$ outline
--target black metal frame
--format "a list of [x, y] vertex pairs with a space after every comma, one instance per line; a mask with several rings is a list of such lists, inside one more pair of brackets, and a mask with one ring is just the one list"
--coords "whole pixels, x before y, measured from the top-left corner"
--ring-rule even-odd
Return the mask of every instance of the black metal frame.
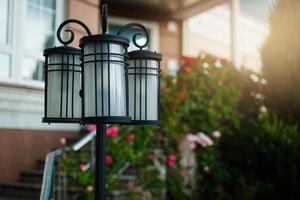
[[[116, 35], [120, 35], [125, 31], [130, 28], [135, 27], [142, 29], [142, 33], [139, 32], [133, 35], [132, 40], [134, 44], [140, 50], [133, 51], [128, 53], [128, 60], [139, 60], [140, 62], [145, 61], [147, 66], [147, 61], [152, 60], [157, 61], [158, 65], [157, 74], [148, 73], [147, 70], [152, 68], [150, 68], [146, 66], [144, 69], [145, 69], [145, 73], [141, 72], [143, 68], [143, 67], [129, 66], [127, 71], [128, 75], [126, 76], [134, 75], [135, 80], [134, 87], [134, 114], [130, 123], [125, 123], [128, 125], [159, 125], [160, 123], [160, 90], [159, 92], [160, 84], [160, 62], [162, 59], [162, 55], [158, 53], [145, 50], [142, 49], [147, 46], [148, 46], [149, 40], [149, 34], [145, 26], [142, 25], [138, 23], [129, 23], [121, 28]], [[139, 105], [141, 106], [142, 99], [141, 94], [141, 83], [142, 75], [147, 76], [158, 76], [158, 100], [157, 98], [158, 104], [158, 112], [157, 110], [158, 115], [158, 119], [156, 120], [147, 120], [147, 77], [145, 80], [145, 107], [145, 119], [141, 120], [141, 112], [142, 108], [140, 106], [139, 112], [140, 110], [140, 118], [138, 121], [136, 118], [136, 82], [136, 75], [139, 75], [140, 79], [140, 101]], [[137, 42], [137, 38], [143, 34], [146, 38], [146, 42], [142, 45], [138, 44]], [[134, 69], [134, 73], [129, 73], [128, 70], [130, 69]], [[136, 72], [136, 69], [140, 69], [140, 73]], [[133, 88], [129, 88], [127, 89], [131, 89]]]
[[[131, 123], [128, 124], [133, 125], [160, 125], [161, 121], [160, 120], [160, 73], [160, 62], [162, 59], [162, 55], [158, 53], [145, 50], [138, 50], [136, 51], [129, 52], [128, 57], [129, 55], [129, 60], [133, 60], [134, 62], [134, 66], [130, 66], [129, 69], [134, 69], [134, 72], [130, 72], [129, 71], [128, 76], [134, 76], [134, 88], [129, 88], [134, 90], [134, 109]], [[147, 119], [148, 106], [146, 105], [148, 104], [147, 99], [148, 92], [152, 92], [147, 90], [147, 76], [156, 76], [158, 80], [157, 97], [157, 120], [151, 120]], [[141, 94], [142, 86], [141, 81], [143, 75], [145, 78], [144, 90], [145, 90], [144, 104], [144, 108], [141, 107], [142, 103], [142, 98]], [[139, 98], [137, 98], [136, 89], [137, 75], [139, 76], [140, 86], [140, 94]], [[146, 66], [148, 61], [156, 61], [158, 67], [156, 68]], [[145, 112], [145, 115], [143, 120], [141, 114], [143, 108]], [[141, 113], [137, 113], [136, 105], [140, 105], [139, 112]], [[141, 63], [143, 60], [145, 63], [145, 67], [141, 67]], [[151, 71], [155, 70], [157, 72], [155, 73], [149, 73], [148, 70], [152, 70]], [[139, 99], [139, 103], [137, 104], [136, 99]], [[138, 61], [140, 65], [138, 68], [137, 63]], [[138, 115], [139, 114], [139, 117], [137, 117]]]
[[[122, 67], [124, 67], [124, 76], [125, 84], [124, 88], [127, 90], [127, 73], [128, 62], [127, 49], [129, 45], [129, 40], [121, 36], [106, 34], [100, 34], [98, 35], [87, 36], [80, 39], [80, 46], [82, 53], [82, 68], [83, 72], [82, 81], [82, 88], [83, 94], [82, 103], [84, 106], [82, 114], [82, 118], [81, 122], [85, 124], [92, 123], [107, 123], [111, 124], [118, 123], [127, 123], [131, 121], [128, 112], [128, 106], [127, 102], [128, 100], [128, 94], [125, 90], [125, 116], [112, 116], [110, 111], [112, 106], [110, 96], [111, 98], [110, 73], [110, 69], [109, 65], [113, 63], [118, 64]], [[88, 63], [94, 63], [95, 77], [95, 96], [95, 116], [91, 117], [86, 116], [85, 109], [86, 104], [85, 103], [84, 93], [85, 75], [84, 69], [89, 66], [84, 65]], [[119, 47], [124, 49], [124, 54], [115, 53], [111, 52], [110, 45], [112, 44], [119, 45]], [[94, 45], [94, 53], [84, 53], [85, 45], [92, 44]], [[104, 97], [103, 91], [105, 82], [103, 85], [104, 76], [107, 76], [108, 96]], [[103, 46], [106, 46], [108, 52], [104, 52], [96, 53], [96, 45], [100, 46], [102, 51]], [[104, 113], [104, 98], [107, 99], [108, 105], [108, 114]], [[99, 79], [101, 82], [101, 94], [97, 95], [99, 91], [98, 92], [97, 83]], [[104, 64], [108, 64], [108, 73], [106, 74], [103, 73], [103, 68]], [[111, 59], [112, 55], [123, 59], [121, 60]], [[101, 70], [101, 76], [97, 77], [96, 70]], [[101, 98], [101, 104], [99, 106], [97, 100], [98, 96], [102, 97]], [[86, 57], [91, 57], [95, 59], [89, 60], [85, 60]], [[99, 113], [97, 107], [100, 106], [101, 108], [101, 114]]]
[[[79, 65], [75, 63], [75, 57], [80, 55], [80, 50], [75, 48], [63, 46], [61, 47], [50, 48], [44, 50], [45, 62], [44, 66], [45, 80], [45, 102], [44, 106], [45, 112], [44, 119], [43, 117], [42, 121], [48, 123], [80, 123], [80, 116], [74, 118], [74, 97], [75, 95], [74, 90], [75, 84], [74, 86], [75, 73], [81, 73], [81, 69]], [[61, 72], [60, 78], [61, 82], [60, 95], [61, 95], [60, 102], [60, 114], [56, 117], [48, 117], [48, 96], [49, 95], [48, 90], [49, 86], [48, 84], [49, 78], [48, 80], [49, 73], [53, 72]], [[49, 63], [49, 56], [53, 55], [57, 55], [58, 53], [61, 57], [61, 62], [57, 63]], [[67, 92], [64, 100], [63, 93], [64, 87], [66, 87]], [[67, 78], [66, 81], [68, 85], [64, 86], [64, 77], [66, 74]], [[60, 69], [51, 69], [51, 66], [60, 66]], [[71, 107], [72, 111], [70, 116], [69, 114], [69, 103], [71, 103]], [[71, 63], [68, 62], [67, 64], [63, 61], [66, 59], [69, 61], [70, 58], [73, 62]], [[65, 105], [66, 110], [63, 116], [63, 105]], [[72, 83], [69, 83], [69, 76], [71, 76]], [[69, 102], [69, 95], [71, 95], [72, 100]], [[71, 84], [71, 91], [69, 91], [69, 84]], [[67, 67], [67, 69], [64, 68]]]
[[[58, 39], [64, 46], [57, 47], [46, 49], [44, 50], [45, 62], [44, 66], [45, 80], [45, 102], [44, 106], [45, 112], [44, 119], [43, 117], [42, 122], [51, 123], [79, 123], [81, 119], [80, 117], [74, 117], [74, 90], [75, 84], [74, 86], [75, 73], [81, 73], [81, 65], [75, 64], [75, 56], [81, 56], [81, 50], [76, 48], [66, 46], [74, 41], [75, 35], [73, 31], [68, 29], [64, 31], [71, 34], [70, 38], [65, 41], [61, 38], [61, 32], [64, 26], [70, 23], [75, 23], [81, 25], [85, 30], [88, 35], [91, 35], [91, 31], [89, 29], [85, 24], [78, 20], [70, 19], [63, 22], [59, 27], [56, 34]], [[48, 103], [48, 74], [55, 71], [61, 71], [61, 81], [60, 96], [61, 94], [60, 103], [60, 115], [56, 117], [48, 117], [48, 107], [47, 109]], [[72, 99], [71, 104], [72, 112], [71, 116], [68, 116], [69, 101], [68, 96], [69, 98], [69, 75], [70, 71], [72, 75], [72, 83], [70, 83], [72, 86]], [[62, 59], [60, 63], [52, 63], [50, 64], [48, 59], [50, 55], [55, 55], [57, 54], [61, 55]], [[63, 86], [64, 88], [63, 81], [64, 83], [63, 77], [66, 72], [67, 76], [67, 91], [65, 103], [63, 97]], [[50, 67], [52, 65], [61, 66], [60, 69], [51, 70]], [[66, 112], [65, 116], [62, 115], [63, 109], [63, 104], [65, 104]], [[70, 56], [72, 60], [72, 63], [69, 63]], [[67, 59], [67, 63], [64, 62], [65, 57]], [[67, 69], [63, 68], [67, 65]]]

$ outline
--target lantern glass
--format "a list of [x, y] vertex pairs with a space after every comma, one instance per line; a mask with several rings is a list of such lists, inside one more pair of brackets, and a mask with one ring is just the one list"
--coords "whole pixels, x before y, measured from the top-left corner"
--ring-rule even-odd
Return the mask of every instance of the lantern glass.
[[79, 92], [81, 88], [81, 78], [80, 55], [80, 51], [76, 49], [70, 48], [60, 47], [62, 48], [55, 48], [45, 51], [51, 53], [46, 53], [45, 76], [46, 86], [45, 90], [46, 94], [45, 101], [45, 113], [44, 122], [78, 122], [81, 117], [81, 105], [82, 107], [81, 98]]
[[[84, 103], [84, 115], [83, 120], [87, 122], [97, 121], [108, 122], [122, 122], [122, 119], [119, 120], [116, 118], [125, 117], [129, 119], [128, 114], [127, 103], [126, 80], [126, 57], [128, 44], [123, 42], [117, 42], [97, 39], [96, 41], [83, 43], [83, 63], [84, 71], [83, 75]], [[105, 36], [99, 36], [100, 38]]]
[[129, 66], [128, 71], [129, 93], [129, 113], [132, 119], [132, 124], [158, 124], [160, 119], [159, 118], [159, 81], [160, 65], [161, 55], [150, 51], [138, 50], [129, 53]]

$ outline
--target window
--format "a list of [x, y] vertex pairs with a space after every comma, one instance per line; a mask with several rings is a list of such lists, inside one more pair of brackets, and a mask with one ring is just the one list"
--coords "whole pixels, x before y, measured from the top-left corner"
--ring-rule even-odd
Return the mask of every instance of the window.
[[[26, 53], [23, 59], [22, 66], [22, 78], [32, 80], [42, 80], [43, 58], [42, 53], [44, 48], [46, 48], [54, 46], [54, 41], [55, 37], [54, 34], [55, 28], [56, 6], [56, 0], [28, 0], [27, 5], [27, 21], [25, 31], [25, 51]], [[34, 40], [31, 39], [34, 35]]]
[[9, 14], [9, 1], [7, 0], [0, 0], [1, 4], [0, 11], [0, 29], [2, 30], [6, 30], [0, 32], [0, 43], [3, 44], [7, 44], [8, 42], [8, 32]]
[[10, 78], [10, 66], [11, 54], [9, 40], [9, 33], [10, 13], [10, 1], [8, 0], [0, 0], [0, 49], [0, 59], [1, 63], [0, 68], [1, 73], [0, 74], [0, 79], [6, 79]]
[[36, 83], [40, 84], [43, 79], [43, 49], [54, 46], [56, 42], [55, 33], [56, 28], [59, 22], [63, 21], [64, 5], [64, 0], [0, 0], [0, 71], [0, 81], [6, 81], [14, 83], [19, 83], [32, 85]]

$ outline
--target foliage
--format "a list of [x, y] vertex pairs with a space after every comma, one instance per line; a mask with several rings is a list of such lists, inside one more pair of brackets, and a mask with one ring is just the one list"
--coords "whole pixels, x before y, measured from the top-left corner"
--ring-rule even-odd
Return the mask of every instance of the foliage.
[[[182, 171], [182, 166], [175, 166], [178, 168], [172, 170], [172, 176], [167, 176], [167, 187], [169, 200], [180, 196], [179, 200], [192, 198], [199, 199], [208, 199], [201, 196], [209, 190], [214, 190], [211, 199], [218, 199], [218, 195], [222, 192], [219, 188], [214, 186], [229, 175], [223, 168], [223, 164], [220, 160], [220, 153], [217, 149], [219, 139], [211, 135], [213, 131], [218, 130], [227, 135], [231, 135], [241, 129], [241, 125], [245, 121], [249, 121], [249, 116], [256, 119], [262, 98], [258, 95], [261, 84], [259, 77], [247, 71], [237, 71], [229, 62], [206, 55], [202, 55], [195, 60], [188, 60], [181, 70], [177, 77], [166, 76], [162, 85], [162, 112], [163, 124], [161, 130], [164, 136], [169, 139], [169, 145], [165, 148], [178, 154], [178, 147], [187, 133], [207, 134], [208, 138], [212, 138], [213, 145], [203, 146], [199, 145], [196, 149], [197, 167], [197, 177], [194, 183], [184, 184], [178, 171]], [[208, 179], [212, 174], [214, 182]], [[255, 76], [255, 81], [250, 78]], [[245, 107], [254, 109], [244, 109]]]
[[[164, 186], [159, 176], [158, 171], [153, 165], [153, 161], [148, 158], [148, 156], [151, 152], [151, 148], [156, 146], [155, 141], [156, 141], [155, 128], [139, 126], [134, 128], [130, 127], [126, 127], [118, 128], [114, 126], [107, 129], [107, 155], [108, 159], [106, 159], [107, 171], [106, 176], [107, 188], [107, 192], [129, 190], [133, 200], [133, 196], [142, 196], [138, 193], [148, 192], [156, 196]], [[67, 169], [68, 173], [72, 178], [75, 186], [81, 191], [82, 199], [94, 199], [93, 191], [88, 188], [93, 188], [94, 182], [94, 174], [90, 169], [86, 171], [85, 167], [90, 156], [88, 153], [83, 151], [79, 154], [68, 154], [63, 163], [63, 168]], [[142, 189], [134, 191], [132, 187], [125, 185], [121, 175], [119, 172], [127, 164], [138, 167], [137, 175], [140, 173], [144, 175], [138, 177], [138, 185], [142, 185]], [[108, 134], [112, 129], [114, 134]], [[148, 171], [149, 167], [153, 169]]]
[[299, 56], [300, 50], [300, 42], [299, 38], [300, 30], [299, 25], [300, 17], [299, 13], [300, 7], [300, 0], [278, 0], [272, 12], [270, 19], [270, 25], [271, 32], [264, 45], [262, 50], [263, 70], [263, 74], [268, 83], [265, 88], [265, 92], [267, 97], [265, 102], [267, 107], [278, 114], [282, 118], [286, 121], [292, 123], [299, 122], [300, 116], [300, 93], [297, 87], [300, 83], [299, 74], [300, 76], [300, 60]]
[[[247, 200], [258, 199], [296, 199], [299, 195], [299, 185], [296, 180], [299, 180], [299, 155], [300, 145], [299, 132], [296, 126], [286, 125], [275, 116], [268, 116], [268, 114], [263, 114], [259, 120], [256, 126], [249, 129], [240, 130], [238, 134], [224, 136], [218, 148], [220, 155], [220, 161], [223, 169], [228, 175], [223, 179], [218, 179], [219, 184], [214, 183], [220, 192], [217, 193], [222, 195], [222, 199], [243, 199]], [[215, 195], [217, 194], [204, 189], [206, 195]], [[211, 197], [206, 199], [217, 199]]]
[[[110, 127], [107, 134], [107, 185], [108, 192], [125, 190], [126, 194], [123, 199], [136, 199], [155, 200], [166, 194], [167, 199], [178, 200], [192, 199], [219, 200], [226, 200], [241, 199], [245, 200], [260, 199], [296, 199], [300, 190], [297, 182], [300, 178], [298, 174], [300, 143], [299, 131], [297, 127], [286, 124], [264, 107], [264, 100], [266, 96], [263, 92], [266, 82], [263, 78], [248, 71], [238, 71], [229, 62], [207, 55], [202, 55], [194, 60], [186, 58], [185, 63], [176, 77], [163, 74], [161, 85], [162, 124], [159, 129], [147, 126]], [[80, 164], [87, 161], [89, 155], [83, 152], [78, 156], [68, 155], [63, 164], [73, 178], [80, 186], [82, 193], [82, 199], [93, 199], [93, 193], [91, 189], [94, 180], [92, 172], [83, 170]], [[120, 171], [127, 163], [132, 167], [137, 178], [136, 183], [124, 184]]]
[[[169, 200], [178, 197], [182, 199], [224, 199], [228, 200], [237, 199], [297, 199], [299, 188], [296, 180], [299, 179], [298, 173], [300, 145], [299, 139], [299, 132], [296, 126], [287, 125], [265, 108], [263, 103], [266, 95], [262, 92], [266, 82], [262, 77], [246, 71], [236, 71], [229, 63], [224, 63], [222, 68], [217, 68], [215, 58], [208, 56], [202, 56], [193, 63], [182, 67], [181, 73], [177, 78], [167, 77], [163, 90], [166, 95], [164, 100], [165, 105], [163, 114], [165, 123], [162, 129], [167, 137], [171, 139], [173, 146], [168, 148], [175, 152], [186, 133], [205, 132], [213, 141], [213, 145], [203, 146], [199, 145], [195, 150], [197, 163], [196, 177], [196, 183], [191, 185], [193, 193], [187, 193], [183, 188], [190, 187], [184, 184], [178, 171], [182, 171], [182, 167], [177, 166], [177, 173], [167, 178], [167, 188], [169, 192]], [[221, 138], [213, 138], [212, 130], [219, 130], [223, 133]]]

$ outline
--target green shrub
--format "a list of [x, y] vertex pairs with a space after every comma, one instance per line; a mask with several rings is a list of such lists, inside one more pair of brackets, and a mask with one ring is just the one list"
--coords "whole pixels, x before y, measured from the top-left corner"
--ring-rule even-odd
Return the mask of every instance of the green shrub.
[[[262, 78], [247, 71], [238, 71], [228, 62], [209, 56], [202, 56], [184, 65], [177, 77], [163, 75], [161, 85], [162, 124], [159, 129], [147, 126], [122, 126], [117, 137], [107, 137], [107, 155], [111, 156], [112, 162], [107, 167], [107, 188], [109, 192], [116, 190], [122, 190], [127, 192], [125, 199], [158, 199], [165, 192], [167, 199], [177, 200], [194, 199], [217, 200], [296, 199], [300, 190], [298, 166], [300, 166], [300, 140], [298, 127], [285, 124], [263, 106], [265, 96], [262, 92], [265, 82]], [[82, 199], [93, 199], [93, 193], [87, 189], [94, 182], [93, 173], [80, 170], [79, 163], [87, 161], [87, 155], [76, 156], [68, 155], [64, 162], [64, 166], [80, 186], [83, 195]], [[196, 161], [196, 166], [192, 180], [186, 178], [186, 171], [194, 169], [185, 167], [180, 162], [182, 155], [178, 148], [190, 133], [196, 137], [199, 132], [210, 140], [210, 145], [204, 145], [198, 141], [194, 150]], [[127, 163], [136, 168], [137, 172], [137, 187], [126, 187], [116, 174]], [[217, 129], [221, 133], [221, 137], [213, 135]], [[134, 135], [134, 140], [128, 142], [128, 137]], [[172, 162], [169, 160], [172, 155]]]
[[[220, 161], [223, 169], [229, 175], [224, 179], [219, 179], [219, 184], [212, 183], [223, 191], [225, 197], [220, 199], [270, 199], [274, 200], [279, 199], [296, 199], [300, 194], [300, 187], [297, 181], [300, 177], [299, 168], [300, 161], [299, 157], [300, 147], [300, 143], [299, 132], [296, 126], [287, 125], [274, 116], [264, 115], [258, 122], [256, 126], [251, 129], [245, 129], [233, 135], [225, 135], [222, 140], [218, 148], [220, 155]], [[216, 195], [216, 193], [209, 194], [208, 190], [204, 189], [207, 195]], [[208, 199], [217, 199], [215, 198], [205, 198]]]

